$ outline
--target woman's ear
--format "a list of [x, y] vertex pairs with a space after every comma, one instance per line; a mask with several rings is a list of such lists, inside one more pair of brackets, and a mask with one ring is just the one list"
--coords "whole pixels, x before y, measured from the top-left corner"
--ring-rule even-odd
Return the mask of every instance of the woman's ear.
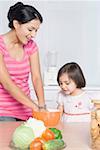
[[20, 25], [18, 21], [17, 20], [13, 20], [13, 25], [16, 30], [19, 26]]

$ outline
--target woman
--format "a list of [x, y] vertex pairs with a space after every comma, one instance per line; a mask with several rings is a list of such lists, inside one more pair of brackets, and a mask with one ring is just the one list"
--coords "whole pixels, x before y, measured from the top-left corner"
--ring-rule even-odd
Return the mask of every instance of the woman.
[[[25, 5], [21, 2], [17, 2], [16, 4], [10, 7], [8, 14], [9, 26], [11, 29], [9, 32], [0, 36], [0, 120], [25, 120], [32, 116], [32, 110], [40, 108], [41, 109], [45, 109], [44, 95], [42, 82], [40, 70], [39, 58], [39, 54], [37, 44], [31, 39], [35, 37], [35, 36], [40, 26], [40, 25], [43, 21], [43, 19], [40, 13], [33, 7], [29, 5]], [[29, 73], [31, 73], [32, 82], [35, 90], [38, 101], [38, 105], [35, 104], [30, 97], [29, 84], [28, 86]]]

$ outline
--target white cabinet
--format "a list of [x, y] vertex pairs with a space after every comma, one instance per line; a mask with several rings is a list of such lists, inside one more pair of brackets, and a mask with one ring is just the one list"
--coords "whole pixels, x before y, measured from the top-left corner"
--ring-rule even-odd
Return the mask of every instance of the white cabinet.
[[44, 91], [45, 95], [46, 103], [48, 107], [53, 108], [57, 107], [57, 103], [56, 102], [57, 98], [57, 94], [59, 90], [59, 87], [57, 86], [44, 86]]
[[85, 88], [84, 88], [89, 94], [91, 98], [95, 99], [100, 100], [100, 87], [87, 87]]
[[[57, 106], [56, 102], [57, 96], [58, 90], [59, 92], [59, 87], [57, 86], [44, 86], [44, 91], [45, 97], [46, 105], [51, 108], [55, 108]], [[31, 96], [33, 100], [35, 99], [36, 100], [37, 99], [35, 93], [33, 89], [31, 87], [30, 93], [31, 91]]]

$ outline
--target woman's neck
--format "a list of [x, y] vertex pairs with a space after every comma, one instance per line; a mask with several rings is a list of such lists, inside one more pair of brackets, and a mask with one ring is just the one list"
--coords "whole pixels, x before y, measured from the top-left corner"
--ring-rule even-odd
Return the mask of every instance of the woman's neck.
[[21, 44], [18, 39], [16, 33], [14, 29], [12, 30], [11, 30], [5, 34], [3, 35], [6, 43], [8, 45], [12, 45]]

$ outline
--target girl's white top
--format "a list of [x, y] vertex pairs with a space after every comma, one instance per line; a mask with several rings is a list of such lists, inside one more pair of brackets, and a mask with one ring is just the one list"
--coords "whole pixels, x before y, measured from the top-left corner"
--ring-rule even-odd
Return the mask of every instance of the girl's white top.
[[83, 91], [80, 95], [74, 96], [64, 94], [63, 90], [62, 92], [61, 90], [58, 94], [58, 98], [57, 101], [58, 105], [63, 105], [64, 109], [63, 117], [62, 118], [64, 122], [86, 122], [90, 121], [91, 117], [91, 113], [90, 112], [92, 111], [93, 107], [93, 103], [91, 102], [92, 98], [91, 94], [90, 96], [86, 91]]

